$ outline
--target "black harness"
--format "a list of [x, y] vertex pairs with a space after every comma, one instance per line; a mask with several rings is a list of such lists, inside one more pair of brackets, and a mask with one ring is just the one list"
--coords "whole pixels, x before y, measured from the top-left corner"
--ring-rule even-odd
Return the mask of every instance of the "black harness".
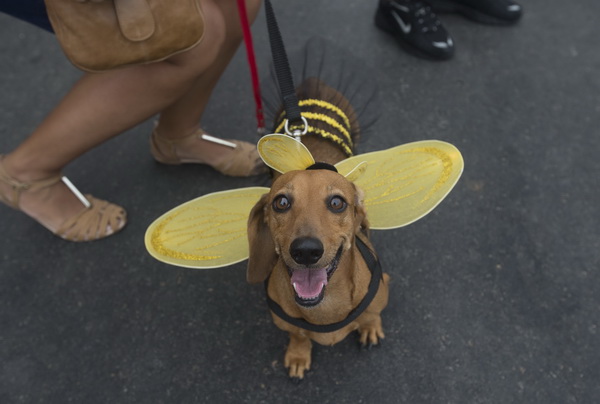
[[327, 333], [339, 330], [346, 326], [360, 316], [373, 300], [378, 290], [380, 282], [382, 278], [382, 270], [379, 261], [360, 238], [356, 237], [356, 244], [371, 273], [371, 278], [367, 292], [362, 300], [357, 307], [352, 310], [345, 319], [335, 323], [321, 325], [311, 323], [301, 318], [291, 317], [273, 300], [268, 296], [268, 285], [270, 276], [265, 281], [266, 300], [270, 310], [283, 320], [294, 326], [310, 331], [322, 333]]

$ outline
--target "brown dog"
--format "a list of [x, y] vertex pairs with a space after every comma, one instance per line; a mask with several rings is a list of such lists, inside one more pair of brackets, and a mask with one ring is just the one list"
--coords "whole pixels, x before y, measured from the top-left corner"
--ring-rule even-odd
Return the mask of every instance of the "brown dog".
[[[285, 355], [284, 363], [291, 377], [302, 379], [311, 364], [311, 340], [324, 345], [334, 345], [355, 330], [359, 331], [361, 345], [376, 345], [384, 336], [380, 314], [387, 304], [389, 276], [373, 270], [377, 264], [374, 251], [368, 239], [369, 226], [363, 203], [363, 193], [351, 182], [325, 164], [308, 170], [292, 171], [276, 177], [269, 192], [263, 196], [251, 211], [248, 224], [248, 234], [250, 250], [247, 277], [250, 283], [268, 281], [267, 293], [274, 322], [281, 329], [290, 333], [290, 342]], [[350, 132], [357, 135], [358, 127], [352, 107], [340, 93], [315, 80], [309, 80], [299, 87], [299, 98], [325, 100], [338, 107], [348, 119], [344, 120]], [[318, 162], [333, 164], [345, 158], [340, 146], [319, 136], [315, 127], [331, 124], [309, 120], [311, 130], [302, 139]], [[339, 113], [323, 110], [326, 115], [343, 124]]]

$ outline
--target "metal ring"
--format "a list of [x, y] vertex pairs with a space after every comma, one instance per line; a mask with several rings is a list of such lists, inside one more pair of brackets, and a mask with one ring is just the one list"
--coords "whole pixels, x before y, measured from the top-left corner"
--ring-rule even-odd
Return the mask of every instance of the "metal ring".
[[304, 129], [301, 131], [298, 129], [294, 130], [294, 133], [291, 133], [288, 126], [290, 120], [286, 119], [284, 127], [286, 134], [290, 136], [297, 137], [304, 135], [308, 132], [308, 128], [309, 126], [307, 121], [305, 117], [301, 116], [304, 125]]

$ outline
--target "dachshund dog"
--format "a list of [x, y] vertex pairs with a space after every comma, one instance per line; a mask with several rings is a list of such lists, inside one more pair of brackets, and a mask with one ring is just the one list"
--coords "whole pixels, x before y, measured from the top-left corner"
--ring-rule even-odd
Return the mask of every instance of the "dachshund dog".
[[[358, 330], [362, 346], [377, 345], [384, 336], [380, 314], [387, 304], [389, 276], [372, 270], [368, 261], [377, 262], [375, 252], [368, 238], [369, 224], [363, 201], [363, 192], [331, 166], [347, 157], [342, 142], [331, 141], [331, 134], [336, 131], [349, 133], [355, 141], [358, 137], [359, 128], [354, 109], [342, 94], [317, 79], [307, 79], [296, 92], [302, 106], [304, 100], [320, 100], [304, 103], [303, 112], [311, 110], [316, 118], [308, 118], [309, 132], [301, 138], [318, 163], [310, 169], [279, 174], [275, 172], [270, 192], [262, 196], [251, 211], [248, 224], [249, 256], [247, 279], [251, 283], [268, 281], [267, 294], [275, 326], [289, 333], [290, 340], [285, 355], [284, 364], [292, 378], [302, 379], [311, 365], [311, 340], [324, 345], [332, 345], [340, 341], [353, 331]], [[362, 305], [362, 311], [356, 318], [357, 307]], [[372, 300], [365, 301], [370, 292]], [[340, 132], [339, 137], [349, 138]]]

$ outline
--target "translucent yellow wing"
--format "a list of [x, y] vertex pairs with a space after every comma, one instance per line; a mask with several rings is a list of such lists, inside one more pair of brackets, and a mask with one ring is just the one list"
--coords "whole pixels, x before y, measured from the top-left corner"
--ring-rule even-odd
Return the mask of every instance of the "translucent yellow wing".
[[464, 163], [461, 155], [457, 148], [447, 142], [429, 140], [405, 144], [390, 149], [354, 156], [335, 165], [341, 175], [346, 175], [357, 167], [358, 163], [365, 162], [367, 166], [360, 166], [360, 173], [354, 172], [353, 182], [365, 192], [365, 204], [372, 229], [390, 229], [405, 226], [423, 217], [433, 210], [446, 196], [452, 189], [462, 174]]
[[[390, 229], [405, 226], [423, 217], [435, 208], [453, 188], [462, 173], [464, 164], [460, 152], [451, 144], [433, 140], [406, 144], [386, 150], [359, 155], [335, 164], [339, 172], [353, 181], [365, 192], [365, 203], [372, 229]], [[145, 237], [146, 248], [152, 256], [163, 262], [177, 266], [193, 268], [214, 268], [226, 266], [245, 260], [248, 256], [247, 222], [250, 211], [259, 198], [270, 190], [264, 187], [250, 187], [208, 194], [185, 203], [166, 213], [153, 222], [147, 230]], [[283, 135], [270, 135], [261, 139], [258, 149], [266, 163], [275, 170], [282, 172], [303, 169], [315, 163], [310, 153], [300, 142]]]
[[257, 147], [259, 153], [266, 165], [279, 172], [284, 173], [295, 170], [303, 170], [315, 163], [311, 153], [302, 143], [289, 136], [280, 134], [273, 134], [262, 137], [258, 142]]
[[263, 194], [268, 192], [269, 188], [259, 187], [250, 187], [208, 194], [185, 203], [162, 215], [151, 224], [145, 233], [145, 244], [149, 253], [160, 261], [181, 267], [196, 268], [215, 268], [229, 265], [248, 259], [247, 221], [251, 209]]

